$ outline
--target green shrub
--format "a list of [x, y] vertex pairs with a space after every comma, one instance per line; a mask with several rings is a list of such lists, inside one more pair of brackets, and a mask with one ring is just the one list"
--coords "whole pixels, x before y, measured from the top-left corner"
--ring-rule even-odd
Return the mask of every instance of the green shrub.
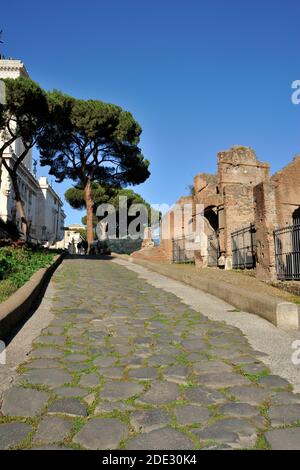
[[12, 292], [12, 286], [16, 290], [29, 280], [33, 273], [39, 269], [44, 268], [51, 264], [56, 253], [52, 251], [40, 248], [32, 248], [24, 247], [20, 248], [8, 247], [2, 247], [0, 250], [0, 301], [5, 300]]
[[0, 251], [0, 280], [4, 279], [5, 276], [12, 271], [13, 263], [13, 258], [12, 254], [9, 249], [5, 248], [1, 248]]

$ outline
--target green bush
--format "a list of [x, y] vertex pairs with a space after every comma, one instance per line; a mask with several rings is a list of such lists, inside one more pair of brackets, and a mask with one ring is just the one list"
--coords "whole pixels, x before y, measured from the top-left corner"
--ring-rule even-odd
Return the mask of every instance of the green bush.
[[13, 258], [12, 254], [9, 249], [5, 248], [1, 248], [0, 251], [0, 280], [4, 279], [5, 276], [12, 271], [13, 267]]
[[36, 271], [41, 268], [44, 268], [51, 264], [56, 253], [49, 250], [38, 248], [32, 248], [24, 247], [20, 248], [6, 247], [2, 247], [0, 250], [0, 302], [4, 300], [11, 295], [13, 286], [14, 291], [21, 287], [32, 275]]

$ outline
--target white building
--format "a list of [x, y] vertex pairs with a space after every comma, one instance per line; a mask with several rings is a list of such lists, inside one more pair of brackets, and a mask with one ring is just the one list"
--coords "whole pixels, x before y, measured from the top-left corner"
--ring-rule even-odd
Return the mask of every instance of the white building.
[[[18, 169], [19, 186], [29, 227], [29, 234], [32, 239], [40, 243], [50, 246], [63, 239], [64, 235], [64, 223], [65, 215], [62, 208], [63, 204], [60, 198], [48, 182], [46, 177], [41, 177], [38, 181], [32, 171], [32, 151], [31, 149]], [[8, 174], [3, 165], [0, 171], [0, 217], [5, 221], [10, 220], [15, 221], [20, 227], [20, 220], [17, 213], [12, 185]], [[0, 78], [16, 78], [20, 76], [29, 76], [22, 61], [9, 59], [0, 59]], [[23, 145], [20, 138], [5, 150], [4, 157], [11, 166], [16, 157], [22, 153], [23, 149]], [[0, 145], [1, 143], [1, 134], [0, 136]]]
[[82, 225], [78, 224], [72, 224], [67, 227], [64, 228], [64, 237], [62, 241], [57, 242], [55, 246], [56, 248], [65, 249], [70, 251], [74, 250], [74, 253], [78, 253], [78, 249], [77, 247], [78, 243], [82, 242], [84, 239], [81, 234], [85, 229], [86, 228]]

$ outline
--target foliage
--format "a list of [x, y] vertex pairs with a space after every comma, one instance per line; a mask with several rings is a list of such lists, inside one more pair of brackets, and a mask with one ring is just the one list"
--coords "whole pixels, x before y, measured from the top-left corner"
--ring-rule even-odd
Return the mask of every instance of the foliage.
[[[38, 84], [28, 78], [22, 76], [15, 79], [8, 78], [4, 80], [6, 96], [6, 103], [0, 108], [0, 129], [2, 136], [2, 144], [0, 148], [0, 166], [3, 164], [11, 179], [15, 197], [16, 206], [21, 222], [22, 231], [26, 240], [27, 237], [27, 221], [23, 203], [19, 189], [19, 184], [17, 176], [17, 171], [19, 166], [25, 158], [29, 150], [35, 145], [45, 126], [49, 119], [48, 104], [46, 97], [46, 93], [40, 88]], [[14, 142], [20, 138], [23, 145], [20, 154], [16, 155], [12, 163], [7, 161], [3, 157], [4, 151]]]
[[77, 100], [59, 92], [55, 91], [48, 94], [48, 99], [52, 121], [50, 120], [47, 130], [39, 140], [39, 145], [41, 153], [41, 165], [51, 165], [50, 174], [54, 175], [59, 182], [68, 177], [77, 183], [84, 185], [87, 178], [111, 184], [137, 184], [143, 182], [149, 176], [148, 161], [144, 159], [138, 146], [141, 129], [130, 113], [115, 105], [94, 100]]
[[[116, 210], [118, 220], [119, 204], [119, 197], [127, 197], [127, 210], [131, 205], [138, 204], [142, 204], [146, 207], [148, 214], [148, 221], [150, 226], [151, 218], [151, 213], [152, 211], [152, 216], [155, 221], [159, 221], [159, 213], [137, 193], [130, 189], [113, 187], [102, 186], [97, 182], [92, 182], [92, 189], [93, 211], [95, 213], [99, 205], [108, 203], [114, 206]], [[77, 209], [81, 209], [85, 207], [85, 201], [84, 188], [77, 186], [68, 189], [65, 193], [65, 198], [72, 208]], [[97, 224], [98, 220], [94, 215], [93, 222], [94, 227]], [[82, 219], [83, 224], [86, 225], [86, 215]], [[132, 218], [134, 218], [129, 216], [128, 219], [129, 224]]]
[[[95, 181], [91, 183], [91, 197], [92, 195], [94, 213], [96, 212], [96, 208], [101, 204], [109, 203], [111, 199], [119, 189], [108, 186], [101, 185]], [[70, 204], [72, 208], [77, 209], [82, 209], [86, 207], [85, 195], [83, 186], [78, 185], [68, 189], [65, 193], [65, 197], [66, 201]]]
[[50, 174], [55, 176], [58, 183], [66, 178], [73, 180], [75, 184], [84, 190], [85, 204], [87, 211], [87, 237], [90, 248], [93, 241], [93, 217], [92, 182], [97, 181], [104, 186], [125, 186], [129, 184], [138, 184], [144, 182], [150, 175], [148, 168], [149, 162], [144, 158], [138, 145], [141, 132], [141, 128], [130, 113], [115, 105], [93, 100], [78, 100], [56, 91], [48, 94], [49, 111], [51, 117], [43, 135], [38, 140], [41, 158], [41, 166], [50, 165]]
[[0, 250], [0, 301], [4, 300], [12, 293], [22, 286], [27, 281], [28, 281], [34, 272], [41, 268], [47, 267], [53, 260], [56, 253], [52, 251], [36, 247], [35, 248], [21, 247], [23, 248], [2, 247]]
[[[97, 225], [99, 220], [98, 219], [95, 214], [94, 216], [93, 214], [92, 225], [93, 223], [93, 227], [94, 229]], [[87, 224], [87, 217], [85, 214], [81, 219], [82, 224], [86, 226]], [[86, 230], [85, 228], [85, 232], [86, 234]]]
[[86, 241], [87, 239], [87, 234], [86, 229], [80, 229], [79, 232], [82, 239]]
[[46, 94], [37, 83], [28, 78], [22, 76], [15, 79], [8, 78], [4, 80], [6, 91], [6, 103], [4, 107], [5, 121], [6, 130], [9, 136], [15, 139], [20, 137], [26, 147], [33, 147], [39, 134], [43, 129], [49, 118]]

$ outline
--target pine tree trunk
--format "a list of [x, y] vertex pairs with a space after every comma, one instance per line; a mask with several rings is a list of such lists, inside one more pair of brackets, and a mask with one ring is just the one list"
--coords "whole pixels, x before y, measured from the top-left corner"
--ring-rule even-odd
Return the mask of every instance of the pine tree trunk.
[[16, 174], [10, 174], [14, 191], [15, 195], [15, 199], [16, 207], [18, 213], [21, 220], [21, 230], [25, 240], [26, 242], [28, 238], [28, 224], [26, 216], [22, 199], [20, 193], [17, 181], [17, 177]]
[[84, 189], [85, 193], [86, 208], [87, 214], [87, 235], [88, 249], [87, 253], [90, 254], [92, 250], [92, 245], [94, 241], [93, 226], [93, 203], [91, 193], [91, 182], [89, 179], [86, 184]]
[[6, 149], [7, 148], [14, 142], [15, 138], [11, 138], [1, 146], [0, 151], [0, 185], [1, 187], [2, 177], [2, 172], [3, 156]]

